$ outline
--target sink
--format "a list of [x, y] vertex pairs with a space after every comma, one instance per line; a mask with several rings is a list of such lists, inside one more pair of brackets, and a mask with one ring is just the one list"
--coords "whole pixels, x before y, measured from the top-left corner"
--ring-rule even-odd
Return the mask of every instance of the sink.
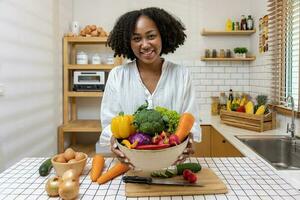
[[287, 136], [260, 135], [256, 135], [254, 136], [236, 136], [237, 138], [257, 153], [266, 160], [273, 166], [277, 169], [282, 170], [300, 170], [300, 139], [291, 140], [291, 138]]

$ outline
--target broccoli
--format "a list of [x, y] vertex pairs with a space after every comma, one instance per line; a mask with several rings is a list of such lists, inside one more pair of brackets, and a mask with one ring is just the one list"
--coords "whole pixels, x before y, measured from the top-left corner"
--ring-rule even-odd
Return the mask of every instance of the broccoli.
[[160, 133], [164, 130], [165, 126], [164, 122], [163, 117], [159, 112], [153, 109], [142, 109], [134, 115], [134, 119], [133, 124], [136, 128], [138, 131], [142, 132], [151, 136], [153, 136], [158, 133]]
[[181, 115], [177, 112], [173, 110], [169, 110], [169, 109], [162, 107], [158, 106], [154, 109], [159, 112], [160, 112], [163, 117], [164, 121], [166, 122], [166, 126], [165, 131], [169, 132], [170, 133], [174, 133], [176, 130], [179, 122], [180, 116]]

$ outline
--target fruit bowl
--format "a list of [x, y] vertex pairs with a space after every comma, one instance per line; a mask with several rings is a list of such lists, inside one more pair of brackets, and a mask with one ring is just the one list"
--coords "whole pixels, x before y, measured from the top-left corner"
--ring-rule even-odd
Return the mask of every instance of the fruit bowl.
[[187, 145], [189, 139], [188, 138], [178, 145], [170, 147], [164, 149], [154, 150], [144, 150], [130, 149], [125, 146], [121, 144], [116, 140], [117, 145], [119, 148], [125, 155], [135, 167], [136, 169], [146, 171], [152, 171], [161, 169], [166, 168], [172, 165], [184, 151]]
[[70, 169], [74, 169], [75, 173], [76, 176], [80, 176], [82, 173], [85, 167], [86, 163], [88, 157], [87, 154], [83, 153], [84, 154], [84, 158], [80, 160], [76, 161], [75, 161], [72, 163], [65, 163], [57, 162], [57, 158], [61, 155], [60, 154], [56, 155], [57, 156], [52, 157], [51, 161], [54, 168], [56, 172], [57, 176], [62, 176], [64, 172]]

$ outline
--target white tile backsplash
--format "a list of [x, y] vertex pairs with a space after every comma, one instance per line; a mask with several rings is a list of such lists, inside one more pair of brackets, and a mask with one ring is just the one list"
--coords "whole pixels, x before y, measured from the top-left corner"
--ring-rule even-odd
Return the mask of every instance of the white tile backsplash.
[[250, 92], [250, 63], [243, 64], [245, 63], [223, 62], [208, 62], [206, 63], [201, 61], [189, 62], [185, 61], [180, 63], [188, 67], [193, 79], [193, 83], [195, 87], [197, 102], [200, 107], [201, 112], [202, 111], [208, 108], [210, 108], [211, 96], [219, 96], [220, 92], [224, 92], [228, 93], [229, 89], [233, 89], [233, 91], [238, 92]]
[[200, 107], [201, 112], [205, 110], [210, 108], [211, 96], [219, 96], [220, 92], [226, 92], [228, 95], [228, 91], [231, 89], [235, 92], [243, 93], [242, 92], [248, 93], [252, 96], [255, 96], [259, 94], [265, 94], [271, 97], [271, 89], [272, 81], [271, 83], [272, 72], [270, 64], [266, 64], [265, 59], [259, 59], [253, 63], [245, 62], [218, 62], [188, 61], [182, 61], [181, 63], [188, 67], [190, 72], [192, 75], [193, 83], [195, 87], [197, 103]]

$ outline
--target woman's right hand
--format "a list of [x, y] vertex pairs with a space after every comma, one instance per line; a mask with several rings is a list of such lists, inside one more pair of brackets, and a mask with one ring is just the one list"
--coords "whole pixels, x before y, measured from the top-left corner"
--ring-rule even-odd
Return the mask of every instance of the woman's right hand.
[[118, 147], [116, 143], [116, 139], [113, 137], [111, 137], [111, 150], [116, 156], [119, 161], [127, 164], [132, 168], [134, 169], [134, 166], [130, 161], [125, 155]]

